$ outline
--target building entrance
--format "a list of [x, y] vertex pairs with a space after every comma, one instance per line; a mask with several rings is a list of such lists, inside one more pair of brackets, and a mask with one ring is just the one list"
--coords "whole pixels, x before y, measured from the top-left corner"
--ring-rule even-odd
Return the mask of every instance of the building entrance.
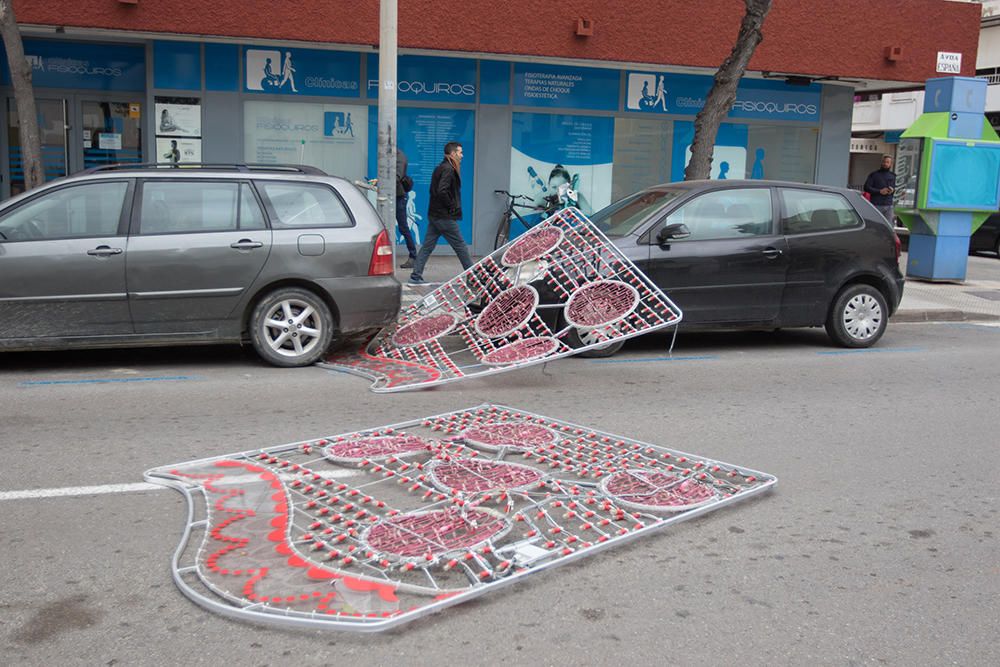
[[[88, 168], [115, 163], [134, 163], [143, 161], [142, 133], [142, 103], [123, 98], [91, 94], [77, 94], [58, 97], [39, 96], [36, 100], [44, 175], [47, 181]], [[9, 196], [24, 192], [24, 175], [19, 124], [16, 103], [12, 96], [7, 101], [7, 132], [9, 151], [8, 170]]]

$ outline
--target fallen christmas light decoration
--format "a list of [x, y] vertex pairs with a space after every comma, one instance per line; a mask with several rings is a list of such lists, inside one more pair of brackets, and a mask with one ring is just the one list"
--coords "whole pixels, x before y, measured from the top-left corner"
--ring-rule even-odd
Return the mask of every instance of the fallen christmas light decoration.
[[199, 605], [232, 618], [284, 625], [375, 631], [388, 629], [621, 543], [767, 491], [777, 479], [760, 472], [510, 408], [490, 404], [380, 428], [153, 468], [144, 478], [180, 490], [188, 499], [188, 514], [181, 542], [172, 558], [173, 579], [183, 593]]
[[576, 209], [564, 209], [401, 311], [396, 322], [365, 343], [336, 352], [326, 358], [320, 366], [374, 378], [373, 392], [390, 392], [431, 386], [462, 379], [512, 370], [556, 359], [680, 323], [682, 316], [680, 309], [609, 241], [598, 228]]

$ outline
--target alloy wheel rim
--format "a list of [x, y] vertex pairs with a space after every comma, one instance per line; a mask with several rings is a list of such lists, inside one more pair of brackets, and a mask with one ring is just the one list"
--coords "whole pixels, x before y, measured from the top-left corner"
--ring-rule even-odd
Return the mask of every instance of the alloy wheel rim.
[[863, 341], [871, 338], [879, 331], [883, 317], [882, 308], [875, 298], [867, 294], [859, 294], [850, 299], [843, 310], [843, 323], [846, 331], [854, 340]]
[[268, 346], [274, 353], [287, 357], [299, 357], [312, 351], [319, 343], [322, 333], [322, 324], [318, 311], [310, 304], [300, 299], [285, 299], [274, 305], [266, 314], [262, 324], [262, 333]]
[[608, 341], [606, 336], [600, 338], [594, 329], [578, 329], [577, 334], [581, 342], [588, 347], [597, 345], [596, 350], [601, 350], [611, 346], [617, 341], [614, 340]]

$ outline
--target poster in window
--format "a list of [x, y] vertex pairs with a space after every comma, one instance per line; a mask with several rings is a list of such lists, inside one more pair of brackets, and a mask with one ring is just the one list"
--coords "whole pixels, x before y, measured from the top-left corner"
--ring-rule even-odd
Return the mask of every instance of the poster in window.
[[157, 137], [156, 142], [157, 162], [164, 164], [196, 164], [201, 162], [201, 139]]
[[559, 192], [559, 185], [568, 184], [575, 191], [578, 208], [585, 214], [589, 215], [611, 203], [614, 132], [614, 119], [600, 117], [518, 112], [513, 114], [510, 190], [513, 194], [526, 195], [539, 207], [546, 207], [548, 198]]
[[155, 106], [156, 130], [157, 135], [196, 137], [201, 137], [201, 114], [200, 105], [194, 104], [172, 104], [156, 102]]

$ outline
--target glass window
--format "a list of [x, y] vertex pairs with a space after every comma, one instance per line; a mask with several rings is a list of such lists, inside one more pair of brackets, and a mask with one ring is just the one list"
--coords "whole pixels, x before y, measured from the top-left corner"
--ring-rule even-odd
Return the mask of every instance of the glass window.
[[0, 221], [0, 241], [40, 240], [70, 238], [117, 236], [125, 196], [128, 186], [127, 182], [102, 182], [64, 188], [38, 197], [6, 214]]
[[[315, 166], [327, 173], [343, 177], [351, 181], [366, 178], [368, 174], [368, 107], [363, 105], [260, 101], [244, 101], [243, 114], [244, 160], [249, 163], [274, 164], [299, 164]], [[441, 147], [436, 145], [434, 165], [441, 159]], [[428, 136], [427, 141], [438, 142]], [[418, 133], [427, 128], [419, 128]], [[447, 138], [440, 140], [442, 145]]]
[[861, 219], [846, 199], [839, 194], [819, 191], [791, 189], [781, 189], [781, 197], [784, 208], [783, 228], [785, 234], [795, 234], [835, 230], [859, 226]]
[[673, 130], [673, 122], [650, 118], [616, 118], [614, 126], [614, 152], [612, 180], [612, 201], [616, 201], [649, 187], [671, 182], [671, 165]]
[[318, 227], [345, 227], [354, 225], [352, 219], [336, 194], [328, 187], [314, 184], [273, 181], [258, 181], [259, 185], [270, 201], [275, 217], [272, 221], [273, 228]]
[[241, 194], [239, 220], [239, 228], [245, 230], [256, 230], [265, 228], [265, 220], [257, 200], [248, 184], [241, 184]]
[[691, 235], [684, 240], [704, 240], [766, 235], [771, 233], [773, 217], [770, 190], [766, 188], [754, 188], [750, 189], [729, 189], [706, 193], [687, 203], [664, 219], [663, 225], [684, 224], [688, 229]]
[[[815, 179], [816, 161], [819, 129], [813, 127], [749, 125], [748, 131], [748, 142], [745, 178], [778, 180], [802, 183], [813, 183]], [[736, 174], [732, 174], [731, 178], [741, 178]]]
[[645, 220], [657, 210], [681, 194], [684, 190], [677, 190], [661, 188], [647, 190], [633, 194], [605, 208], [591, 216], [591, 220], [610, 237], [622, 237], [631, 233]]
[[149, 180], [143, 184], [139, 232], [144, 235], [155, 234], [233, 231], [237, 229], [237, 211], [239, 183], [233, 182], [187, 181], [157, 181]]

